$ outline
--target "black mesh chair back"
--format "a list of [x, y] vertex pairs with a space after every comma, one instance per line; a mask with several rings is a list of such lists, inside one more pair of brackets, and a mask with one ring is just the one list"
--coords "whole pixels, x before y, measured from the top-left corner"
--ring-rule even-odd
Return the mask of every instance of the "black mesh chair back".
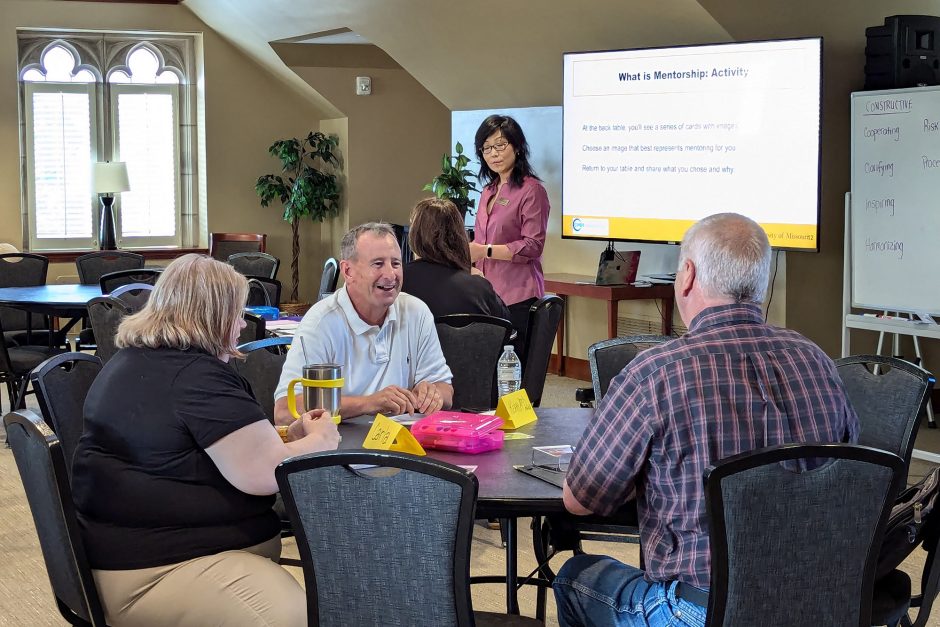
[[102, 276], [99, 281], [102, 294], [109, 294], [119, 287], [125, 285], [138, 283], [154, 285], [162, 272], [162, 268], [140, 268], [142, 269], [124, 270], [108, 273]]
[[272, 279], [276, 279], [280, 261], [277, 257], [263, 252], [241, 252], [229, 256], [227, 262], [235, 268], [240, 273], [247, 276], [257, 276]]
[[588, 357], [592, 378], [595, 400], [599, 401], [606, 394], [612, 379], [618, 374], [641, 352], [652, 346], [668, 341], [673, 338], [659, 335], [637, 335], [631, 336], [619, 337], [603, 341], [591, 345], [588, 350]]
[[121, 321], [132, 312], [122, 301], [109, 295], [92, 299], [88, 304], [88, 313], [96, 340], [97, 346], [96, 355], [104, 365], [117, 351], [115, 343], [115, 336]]
[[[0, 255], [0, 288], [11, 287], [25, 287], [45, 285], [47, 280], [48, 258], [44, 256], [30, 253], [6, 253]], [[8, 343], [23, 343], [21, 331], [28, 328], [27, 319], [28, 313], [11, 307], [0, 306], [0, 322], [4, 329], [4, 336]], [[45, 316], [38, 314], [31, 314], [31, 326], [32, 330], [43, 329], [48, 329], [48, 322]], [[48, 335], [44, 333], [35, 335], [31, 341], [35, 344], [48, 343]]]
[[526, 389], [529, 399], [535, 407], [539, 406], [543, 390], [552, 348], [558, 327], [564, 313], [564, 301], [556, 295], [546, 295], [531, 306], [529, 312], [528, 326], [522, 358], [522, 388]]
[[[394, 624], [415, 627], [473, 626], [469, 580], [469, 560], [472, 526], [478, 486], [476, 477], [455, 466], [440, 461], [391, 452], [333, 451], [286, 459], [276, 470], [278, 485], [294, 530], [301, 555], [307, 594], [308, 625], [321, 627]], [[356, 471], [350, 465], [371, 464], [378, 468]]]
[[245, 354], [245, 359], [234, 359], [229, 362], [241, 376], [249, 382], [256, 399], [262, 407], [270, 420], [274, 421], [274, 395], [287, 354], [293, 339], [289, 337], [276, 337], [258, 340], [239, 345], [238, 349]]
[[281, 283], [275, 279], [271, 279], [264, 277], [254, 276], [248, 278], [249, 288], [248, 296], [246, 306], [265, 306], [278, 307], [280, 303], [281, 293]]
[[390, 224], [393, 230], [400, 247], [402, 255], [402, 263], [405, 264], [409, 263], [414, 260], [414, 254], [410, 248], [409, 236], [410, 230], [410, 225]]
[[123, 302], [132, 314], [139, 311], [146, 305], [155, 286], [145, 283], [131, 283], [119, 287], [113, 290], [109, 295]]
[[[43, 345], [7, 346], [6, 342], [0, 342], [0, 383], [6, 384], [7, 394], [11, 410], [25, 407], [25, 396], [29, 393], [28, 388], [29, 380], [28, 376], [31, 370], [50, 357], [63, 352], [59, 347], [50, 347]], [[0, 337], [3, 337], [4, 326], [0, 322]]]
[[336, 259], [331, 257], [327, 259], [324, 265], [318, 295], [318, 300], [321, 300], [335, 291], [337, 286], [339, 273], [338, 266]]
[[83, 407], [88, 391], [102, 367], [102, 362], [98, 357], [82, 353], [71, 352], [58, 355], [44, 361], [31, 371], [29, 376], [45, 421], [58, 435], [66, 462], [66, 469], [70, 476], [72, 462], [83, 428]]
[[[905, 473], [904, 462], [892, 453], [852, 444], [808, 445], [789, 444], [757, 450], [723, 460], [705, 471], [707, 513], [711, 553], [711, 576], [707, 625], [765, 625], [769, 627], [798, 624], [855, 627], [870, 625], [874, 573], [888, 516], [897, 494], [895, 477]], [[814, 470], [798, 471], [815, 465]]]
[[86, 285], [98, 285], [103, 275], [117, 271], [143, 269], [146, 259], [141, 255], [136, 253], [117, 251], [97, 251], [79, 256], [76, 260], [76, 265], [80, 283]]
[[13, 453], [29, 505], [58, 610], [68, 623], [75, 625], [105, 626], [104, 614], [82, 542], [71, 494], [65, 460], [58, 436], [31, 410], [22, 410], [8, 414], [4, 418], [8, 443]]
[[453, 406], [460, 409], [482, 411], [494, 407], [498, 398], [496, 383], [496, 366], [504, 346], [510, 343], [512, 328], [510, 321], [501, 318], [479, 314], [454, 314], [435, 318], [435, 322], [444, 357], [453, 375], [452, 385], [454, 389]]
[[835, 360], [837, 370], [845, 386], [847, 395], [859, 418], [859, 444], [892, 452], [899, 456], [909, 465], [918, 429], [936, 379], [924, 369], [911, 363], [897, 358], [874, 355], [858, 355]]
[[209, 257], [225, 262], [231, 255], [243, 252], [266, 252], [266, 234], [252, 233], [210, 233], [209, 244]]
[[241, 331], [238, 339], [237, 344], [240, 345], [255, 341], [264, 339], [266, 330], [266, 323], [264, 319], [259, 316], [246, 312], [243, 315], [246, 325]]

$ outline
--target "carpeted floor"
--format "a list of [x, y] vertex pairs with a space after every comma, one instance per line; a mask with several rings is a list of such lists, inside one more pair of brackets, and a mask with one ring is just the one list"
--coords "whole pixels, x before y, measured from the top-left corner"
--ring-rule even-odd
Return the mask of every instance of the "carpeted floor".
[[[0, 563], [0, 626], [25, 626], [66, 625], [55, 608], [31, 517], [10, 449], [0, 447]], [[472, 553], [471, 574], [501, 574], [505, 568], [499, 532], [476, 525]], [[549, 375], [542, 403], [546, 407], [578, 406], [574, 399], [574, 389], [586, 385], [579, 381]], [[473, 585], [474, 609], [490, 611], [505, 611], [505, 598], [502, 585]], [[627, 563], [638, 564], [637, 545], [614, 543], [586, 543], [585, 550], [612, 555]], [[529, 573], [536, 565], [532, 558], [530, 520], [519, 520], [519, 573]], [[917, 551], [902, 567], [910, 573], [916, 590], [923, 565], [923, 552]], [[520, 605], [523, 615], [535, 616], [535, 590], [527, 585], [520, 593]], [[911, 479], [916, 480], [931, 466], [916, 459], [911, 468]], [[557, 625], [553, 599], [549, 596], [547, 625]], [[297, 557], [296, 546], [288, 539], [284, 551], [286, 556]], [[556, 571], [570, 553], [556, 557], [551, 564]], [[928, 626], [940, 627], [940, 612], [934, 612]], [[300, 568], [288, 568], [301, 581]], [[35, 406], [31, 396], [28, 405]]]

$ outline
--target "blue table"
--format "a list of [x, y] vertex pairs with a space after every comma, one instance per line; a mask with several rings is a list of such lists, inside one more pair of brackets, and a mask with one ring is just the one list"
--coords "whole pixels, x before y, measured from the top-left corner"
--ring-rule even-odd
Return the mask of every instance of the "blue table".
[[[50, 285], [0, 288], [0, 306], [6, 306], [33, 313], [56, 317], [71, 318], [70, 322], [62, 330], [63, 335], [80, 319], [87, 313], [87, 301], [102, 295], [100, 287], [95, 285], [66, 284], [68, 285]], [[31, 333], [31, 317], [27, 315], [27, 338]], [[53, 336], [50, 332], [49, 339], [51, 345]]]

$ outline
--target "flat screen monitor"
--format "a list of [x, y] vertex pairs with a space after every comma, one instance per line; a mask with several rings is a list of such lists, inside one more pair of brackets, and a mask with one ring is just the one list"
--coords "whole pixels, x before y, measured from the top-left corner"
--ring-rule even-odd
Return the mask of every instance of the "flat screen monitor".
[[678, 243], [690, 225], [708, 215], [723, 212], [743, 213], [763, 225], [774, 248], [817, 251], [820, 198], [820, 137], [822, 38], [797, 39], [564, 54], [562, 201], [562, 235], [567, 238]]

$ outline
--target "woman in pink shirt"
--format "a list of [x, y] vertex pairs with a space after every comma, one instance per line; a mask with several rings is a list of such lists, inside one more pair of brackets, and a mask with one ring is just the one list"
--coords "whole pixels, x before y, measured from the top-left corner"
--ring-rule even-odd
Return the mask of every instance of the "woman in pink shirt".
[[484, 186], [477, 212], [474, 230], [474, 241], [470, 243], [471, 258], [509, 308], [511, 321], [518, 332], [516, 346], [524, 346], [529, 307], [544, 294], [544, 281], [541, 261], [550, 209], [547, 193], [529, 163], [529, 148], [522, 129], [513, 118], [501, 115], [491, 115], [483, 121], [475, 136], [476, 153], [481, 164], [479, 177]]

